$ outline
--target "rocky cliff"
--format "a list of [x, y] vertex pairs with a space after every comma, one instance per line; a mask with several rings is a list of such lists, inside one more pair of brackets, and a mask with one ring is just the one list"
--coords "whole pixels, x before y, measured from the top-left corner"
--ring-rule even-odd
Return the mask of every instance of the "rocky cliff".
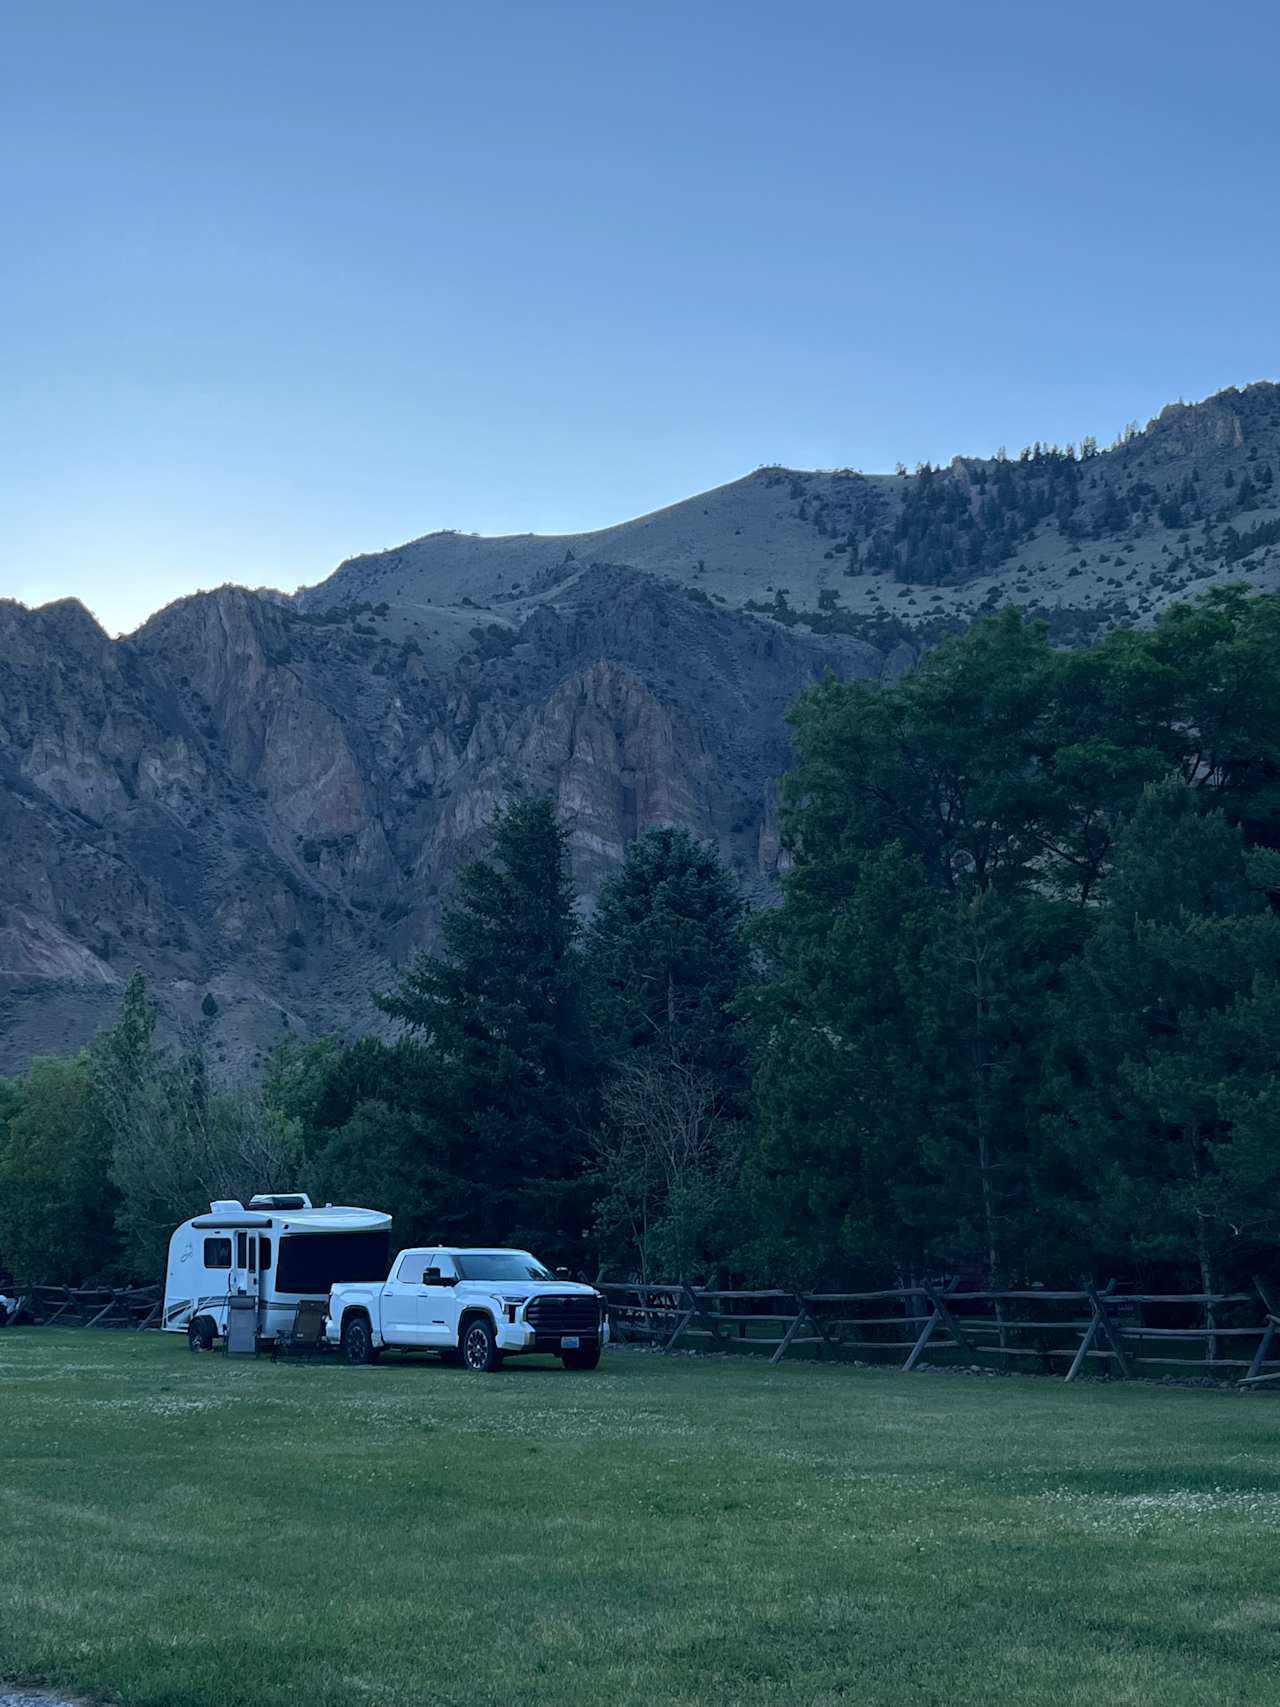
[[22, 1066], [33, 1053], [78, 1045], [109, 1017], [125, 977], [142, 966], [174, 1025], [200, 1030], [229, 1072], [245, 1070], [290, 1029], [307, 1033], [373, 1023], [367, 996], [433, 936], [448, 875], [502, 801], [524, 790], [551, 792], [570, 826], [576, 879], [589, 899], [638, 831], [673, 821], [716, 843], [748, 889], [766, 890], [779, 863], [774, 784], [786, 765], [785, 708], [821, 672], [874, 676], [887, 666], [882, 654], [853, 638], [793, 634], [628, 568], [581, 566], [506, 627], [472, 621], [463, 641], [433, 618], [379, 610], [316, 615], [280, 599], [231, 588], [178, 601], [129, 638], [111, 641], [76, 603], [0, 609], [0, 1071]]

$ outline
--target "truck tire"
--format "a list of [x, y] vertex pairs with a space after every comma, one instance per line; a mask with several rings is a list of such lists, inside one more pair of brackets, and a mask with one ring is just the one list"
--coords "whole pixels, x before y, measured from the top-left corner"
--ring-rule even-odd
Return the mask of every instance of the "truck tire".
[[561, 1353], [561, 1360], [566, 1370], [581, 1371], [588, 1371], [596, 1369], [601, 1359], [601, 1346], [597, 1343], [595, 1346], [582, 1348]]
[[344, 1317], [341, 1330], [340, 1349], [343, 1360], [354, 1367], [372, 1364], [376, 1357], [369, 1320], [362, 1312], [352, 1312]]
[[212, 1350], [216, 1329], [212, 1318], [205, 1316], [198, 1316], [189, 1323], [187, 1333], [189, 1349], [194, 1353], [208, 1352]]
[[464, 1365], [470, 1371], [476, 1373], [493, 1373], [501, 1369], [502, 1355], [497, 1346], [493, 1325], [487, 1316], [477, 1314], [465, 1319], [460, 1332], [460, 1348]]

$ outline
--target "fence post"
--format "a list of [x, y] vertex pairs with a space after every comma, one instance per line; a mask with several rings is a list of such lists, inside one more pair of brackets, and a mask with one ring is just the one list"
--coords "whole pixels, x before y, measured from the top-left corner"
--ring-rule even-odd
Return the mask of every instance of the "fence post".
[[832, 1338], [820, 1317], [815, 1311], [810, 1300], [803, 1295], [797, 1295], [797, 1300], [814, 1330], [819, 1342], [819, 1355], [824, 1357], [829, 1349], [835, 1358], [836, 1355], [836, 1343]]
[[909, 1372], [914, 1369], [941, 1319], [936, 1302], [934, 1302], [932, 1311], [902, 1367], [902, 1372]]
[[685, 1294], [693, 1312], [705, 1325], [715, 1343], [720, 1344], [726, 1343], [718, 1322], [713, 1320], [699, 1301], [696, 1292], [687, 1283], [683, 1283]]
[[108, 1315], [115, 1309], [118, 1302], [118, 1297], [114, 1289], [107, 1303], [96, 1311], [83, 1325], [89, 1327], [96, 1325], [103, 1317]]
[[[932, 1305], [934, 1311], [926, 1323], [902, 1368], [902, 1372], [910, 1372], [916, 1365], [938, 1325], [945, 1326], [952, 1336], [956, 1344], [972, 1356], [976, 1356], [976, 1351], [968, 1336], [959, 1326], [948, 1310], [942, 1295], [926, 1282], [921, 1289]], [[957, 1282], [953, 1280], [948, 1284], [947, 1291], [955, 1291]]]
[[1078, 1377], [1097, 1336], [1100, 1320], [1099, 1312], [1094, 1306], [1094, 1313], [1065, 1377], [1065, 1382], [1072, 1382]]
[[46, 1326], [50, 1325], [72, 1307], [74, 1301], [71, 1289], [67, 1287], [51, 1287], [47, 1289], [52, 1292], [60, 1292], [64, 1294], [63, 1300], [56, 1311], [46, 1319], [42, 1325]]
[[1280, 1317], [1280, 1312], [1261, 1277], [1255, 1275], [1252, 1280], [1262, 1302], [1267, 1319], [1267, 1323], [1244, 1381], [1251, 1381], [1257, 1378], [1275, 1339], [1277, 1321]]
[[[1090, 1285], [1086, 1294], [1093, 1311], [1093, 1316], [1078, 1348], [1065, 1378], [1066, 1382], [1072, 1382], [1078, 1377], [1095, 1342], [1102, 1324], [1102, 1309], [1098, 1295]], [[1116, 1282], [1111, 1279], [1104, 1290], [1104, 1295], [1110, 1295]]]
[[1098, 1315], [1098, 1325], [1111, 1347], [1123, 1377], [1127, 1379], [1133, 1379], [1133, 1372], [1119, 1334], [1106, 1314], [1104, 1305], [1095, 1288], [1090, 1283], [1086, 1289], [1092, 1304]]
[[696, 1315], [701, 1319], [716, 1344], [725, 1344], [717, 1323], [713, 1322], [699, 1303], [695, 1293], [686, 1282], [681, 1281], [678, 1288], [684, 1294], [685, 1312], [663, 1348], [664, 1351], [670, 1351], [678, 1338], [686, 1329], [691, 1319]]
[[937, 1293], [932, 1287], [928, 1288], [929, 1295], [932, 1299], [944, 1325], [955, 1341], [970, 1357], [978, 1356], [977, 1348], [950, 1312], [946, 1302], [946, 1293], [956, 1291], [958, 1282], [953, 1279], [943, 1293]]
[[819, 1355], [825, 1357], [827, 1350], [834, 1348], [828, 1335], [802, 1294], [792, 1294], [797, 1312], [770, 1360], [770, 1366], [780, 1362], [802, 1324], [807, 1321], [814, 1331], [818, 1345]]
[[777, 1346], [769, 1361], [771, 1366], [777, 1364], [784, 1356], [793, 1339], [798, 1331], [803, 1319], [803, 1315], [799, 1297], [795, 1296], [794, 1300], [796, 1307], [796, 1314], [788, 1326], [783, 1337]]
[[[688, 1299], [688, 1289], [682, 1282], [680, 1288], [686, 1295], [687, 1307], [663, 1347], [664, 1352], [670, 1351], [690, 1320], [694, 1312], [692, 1301]], [[676, 1289], [672, 1289], [674, 1294]]]

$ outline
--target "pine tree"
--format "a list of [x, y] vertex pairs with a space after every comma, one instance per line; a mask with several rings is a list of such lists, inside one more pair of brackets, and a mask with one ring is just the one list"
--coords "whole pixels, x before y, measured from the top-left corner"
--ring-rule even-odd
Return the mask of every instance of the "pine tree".
[[623, 868], [602, 889], [587, 937], [586, 955], [593, 1012], [608, 1076], [602, 1092], [603, 1119], [594, 1148], [600, 1192], [597, 1223], [605, 1251], [642, 1274], [690, 1275], [730, 1249], [739, 1201], [744, 1061], [736, 1004], [748, 977], [748, 952], [742, 935], [746, 904], [713, 849], [702, 847], [684, 830], [664, 826], [645, 833], [628, 848]]
[[94, 1059], [100, 1071], [109, 1066], [125, 1078], [141, 1079], [153, 1047], [157, 1016], [155, 1008], [148, 994], [145, 977], [140, 971], [135, 971], [127, 982], [115, 1024], [99, 1036], [94, 1045]]
[[648, 831], [629, 846], [622, 869], [603, 886], [586, 938], [586, 955], [596, 1016], [605, 1047], [612, 1053], [661, 1046], [686, 1061], [718, 1070], [728, 1068], [735, 1057], [734, 1004], [748, 976], [748, 955], [742, 931], [747, 909], [735, 882], [712, 849], [699, 845], [686, 831], [669, 826]]
[[549, 1253], [570, 1252], [585, 1228], [587, 1212], [581, 1170], [596, 1072], [582, 1004], [579, 926], [568, 869], [566, 834], [547, 799], [513, 803], [494, 820], [489, 857], [462, 867], [443, 921], [443, 954], [422, 957], [397, 990], [376, 999], [384, 1012], [400, 1021], [421, 1045], [431, 1086], [432, 1111], [440, 1152], [431, 1165], [457, 1192], [439, 1204], [442, 1232], [524, 1244]]
[[806, 1285], [920, 1268], [936, 1228], [924, 1188], [917, 1138], [924, 1129], [924, 1083], [912, 987], [913, 971], [929, 939], [940, 900], [919, 865], [896, 846], [885, 847], [859, 861], [856, 902], [850, 891], [835, 899], [816, 887], [789, 886], [784, 907], [760, 916], [755, 933], [765, 960], [765, 978], [748, 1003], [756, 1041], [753, 1092], [754, 1134], [745, 1172], [759, 1223], [751, 1266], [761, 1279]]
[[1249, 849], [1241, 833], [1180, 778], [1149, 788], [1117, 846], [1097, 930], [1068, 976], [1058, 1018], [1057, 1070], [1048, 1079], [1046, 1132], [1078, 1184], [1072, 1196], [1055, 1204], [1065, 1236], [1085, 1261], [1169, 1262], [1197, 1273], [1204, 1290], [1217, 1290], [1226, 1263], [1242, 1278], [1258, 1258], [1258, 1239], [1280, 1228], [1280, 1154], [1274, 1145], [1274, 1074], [1280, 1042], [1280, 921], [1266, 903], [1266, 887], [1276, 881], [1275, 856]]

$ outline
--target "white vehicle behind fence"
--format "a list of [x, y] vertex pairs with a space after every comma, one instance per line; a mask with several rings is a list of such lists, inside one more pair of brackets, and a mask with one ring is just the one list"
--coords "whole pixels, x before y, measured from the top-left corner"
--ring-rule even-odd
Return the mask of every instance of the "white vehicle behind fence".
[[610, 1336], [604, 1297], [592, 1287], [556, 1276], [529, 1253], [521, 1250], [429, 1246], [401, 1251], [386, 1281], [378, 1285], [338, 1284], [331, 1289], [326, 1338], [339, 1345], [348, 1363], [372, 1363], [385, 1348], [439, 1350], [444, 1361], [460, 1363], [477, 1372], [495, 1372], [508, 1354], [553, 1353], [570, 1369], [594, 1369]]
[[166, 1331], [186, 1333], [193, 1350], [208, 1350], [216, 1337], [227, 1337], [232, 1317], [249, 1338], [249, 1346], [292, 1333], [301, 1303], [325, 1303], [334, 1281], [369, 1281], [386, 1273], [392, 1217], [379, 1211], [349, 1206], [313, 1206], [308, 1195], [283, 1193], [254, 1196], [247, 1207], [236, 1200], [212, 1202], [209, 1213], [185, 1221], [172, 1235], [169, 1246], [162, 1325]]

